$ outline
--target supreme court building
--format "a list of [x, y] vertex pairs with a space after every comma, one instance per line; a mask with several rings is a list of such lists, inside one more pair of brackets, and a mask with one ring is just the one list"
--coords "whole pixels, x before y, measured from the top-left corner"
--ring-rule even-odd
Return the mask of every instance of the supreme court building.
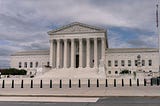
[[158, 49], [154, 48], [108, 48], [108, 44], [107, 33], [105, 29], [77, 22], [75, 22], [68, 25], [63, 26], [57, 29], [52, 30], [47, 33], [50, 37], [49, 41], [50, 45], [50, 50], [41, 50], [27, 51], [17, 52], [11, 56], [11, 67], [19, 69], [26, 69], [28, 72], [28, 74], [34, 74], [35, 77], [45, 78], [105, 78], [108, 76], [115, 76], [119, 75], [121, 71], [125, 70], [129, 70], [130, 73], [137, 72], [158, 72], [159, 68], [158, 59]]

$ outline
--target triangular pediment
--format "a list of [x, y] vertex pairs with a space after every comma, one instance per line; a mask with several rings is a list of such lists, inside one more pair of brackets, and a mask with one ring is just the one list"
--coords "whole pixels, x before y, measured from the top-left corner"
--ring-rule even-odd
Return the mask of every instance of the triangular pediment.
[[88, 25], [77, 22], [73, 22], [75, 23], [72, 23], [68, 25], [63, 26], [59, 28], [48, 32], [49, 35], [56, 34], [65, 34], [80, 33], [85, 33], [100, 32], [105, 32], [105, 30], [103, 29]]

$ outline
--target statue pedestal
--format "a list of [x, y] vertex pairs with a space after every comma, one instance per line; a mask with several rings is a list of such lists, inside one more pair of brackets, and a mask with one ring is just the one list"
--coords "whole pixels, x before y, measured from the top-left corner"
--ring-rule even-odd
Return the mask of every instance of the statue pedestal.
[[105, 65], [103, 60], [101, 58], [98, 70], [98, 75], [99, 73], [100, 78], [106, 78]]

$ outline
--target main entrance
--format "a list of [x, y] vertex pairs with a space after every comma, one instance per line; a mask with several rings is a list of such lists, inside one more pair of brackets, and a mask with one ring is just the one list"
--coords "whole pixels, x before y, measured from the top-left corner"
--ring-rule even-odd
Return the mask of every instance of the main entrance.
[[79, 66], [79, 55], [77, 53], [76, 58], [76, 68], [80, 67]]

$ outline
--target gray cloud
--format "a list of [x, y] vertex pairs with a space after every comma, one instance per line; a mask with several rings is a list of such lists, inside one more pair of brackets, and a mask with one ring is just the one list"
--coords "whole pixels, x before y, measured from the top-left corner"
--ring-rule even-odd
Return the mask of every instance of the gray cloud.
[[134, 39], [130, 39], [127, 43], [131, 45], [133, 47], [154, 47], [154, 48], [158, 46], [157, 43], [158, 45], [158, 40], [156, 34], [155, 36], [149, 35], [143, 35], [139, 36], [136, 40], [136, 38]]
[[0, 56], [0, 68], [6, 68], [10, 67], [10, 57], [8, 56]]
[[148, 43], [145, 42], [145, 41], [138, 39], [135, 39], [128, 41], [128, 43], [135, 47], [139, 47], [137, 46], [144, 47], [148, 47]]
[[119, 36], [121, 35], [117, 32], [109, 31], [108, 31], [108, 38], [109, 48], [124, 48], [133, 47], [128, 43], [123, 41], [125, 40]]
[[5, 49], [6, 48], [1, 48], [0, 51], [0, 56], [6, 56], [7, 54], [7, 56], [11, 54], [13, 51], [12, 51], [7, 48]]

